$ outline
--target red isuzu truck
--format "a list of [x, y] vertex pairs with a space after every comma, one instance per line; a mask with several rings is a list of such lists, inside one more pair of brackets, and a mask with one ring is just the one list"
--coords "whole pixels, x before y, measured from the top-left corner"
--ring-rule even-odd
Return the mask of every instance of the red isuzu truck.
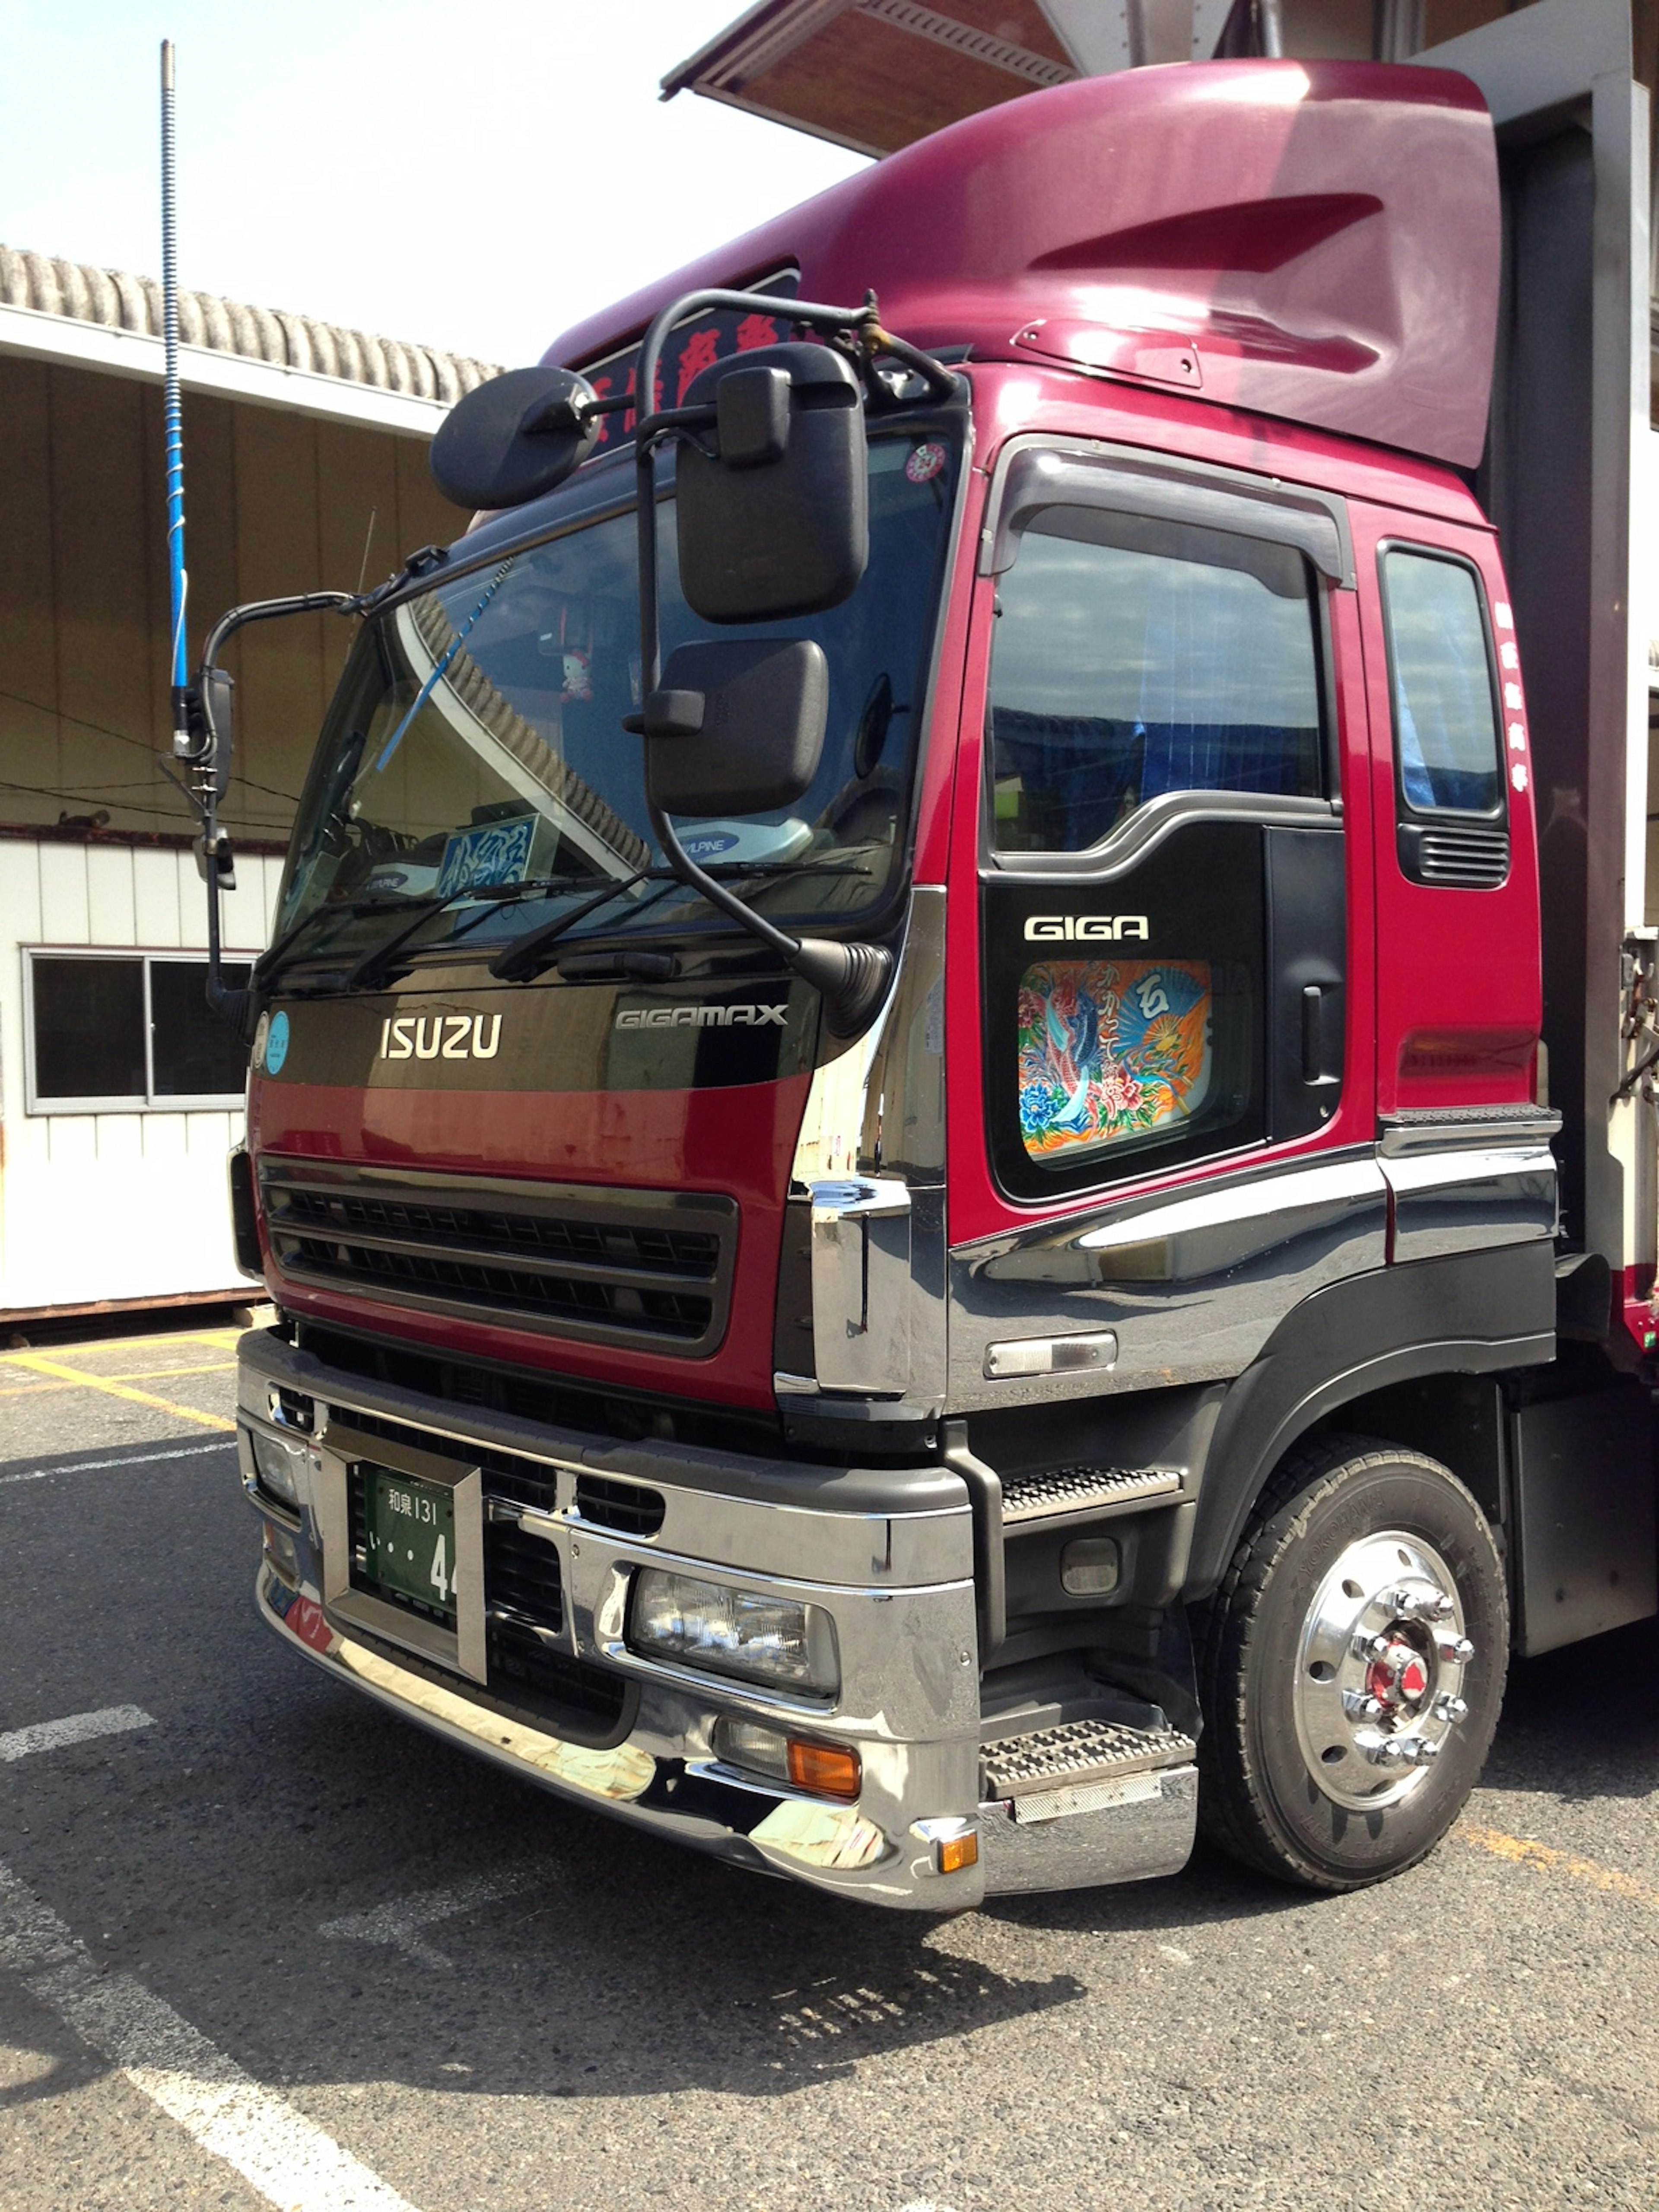
[[[1064, 85], [960, 122], [621, 306], [459, 404], [434, 447], [434, 471], [474, 521], [369, 598], [302, 797], [273, 941], [239, 1011], [252, 1042], [247, 1146], [232, 1164], [240, 1251], [279, 1310], [240, 1351], [242, 1478], [264, 1527], [258, 1609], [295, 1652], [453, 1743], [635, 1827], [851, 1898], [917, 1910], [1174, 1871], [1201, 1829], [1255, 1867], [1316, 1889], [1360, 1886], [1418, 1861], [1457, 1815], [1492, 1741], [1508, 1663], [1654, 1611], [1654, 947], [1644, 902], [1648, 701], [1635, 491], [1647, 453], [1646, 122], [1623, 9], [1541, 5], [1443, 52], [1446, 68], [1266, 61], [1150, 69]], [[228, 692], [209, 680], [202, 783], [223, 771]]]

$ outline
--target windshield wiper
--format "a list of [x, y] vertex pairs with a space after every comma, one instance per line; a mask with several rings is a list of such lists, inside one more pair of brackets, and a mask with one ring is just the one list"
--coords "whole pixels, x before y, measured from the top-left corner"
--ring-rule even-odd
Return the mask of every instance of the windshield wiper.
[[[577, 924], [639, 883], [648, 879], [661, 886], [635, 909], [636, 915], [664, 896], [682, 879], [672, 871], [660, 866], [640, 871], [574, 908], [538, 926], [510, 942], [489, 963], [489, 974], [511, 981], [528, 981], [551, 963], [548, 951]], [[872, 872], [862, 864], [798, 862], [746, 863], [719, 863], [710, 872], [729, 872], [742, 880], [777, 874], [819, 872], [868, 875]]]
[[434, 895], [420, 900], [404, 926], [363, 953], [344, 976], [340, 988], [345, 990], [377, 988], [396, 979], [390, 964], [404, 945], [428, 921], [445, 909], [469, 898], [486, 902], [480, 912], [455, 930], [447, 942], [453, 943], [486, 921], [497, 904], [535, 896], [553, 896], [561, 891], [580, 889], [592, 879], [588, 876], [564, 876], [491, 884], [471, 884], [443, 896]]
[[571, 927], [642, 882], [652, 880], [662, 887], [640, 903], [642, 908], [656, 902], [679, 879], [670, 871], [659, 867], [642, 869], [618, 880], [570, 910], [529, 930], [513, 940], [489, 963], [489, 972], [498, 978], [514, 981], [529, 980], [550, 963], [541, 955]]
[[378, 912], [404, 910], [408, 902], [398, 897], [365, 896], [352, 900], [327, 901], [307, 913], [283, 932], [255, 963], [250, 975], [250, 987], [259, 989], [273, 983], [289, 950], [319, 921], [349, 919]]

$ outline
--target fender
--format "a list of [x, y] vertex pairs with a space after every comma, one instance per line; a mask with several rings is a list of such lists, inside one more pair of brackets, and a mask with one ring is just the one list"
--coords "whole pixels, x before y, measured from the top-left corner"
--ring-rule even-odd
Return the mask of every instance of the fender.
[[1554, 1248], [1547, 1239], [1527, 1244], [1403, 1263], [1346, 1279], [1315, 1291], [1285, 1317], [1256, 1359], [1228, 1390], [1203, 1462], [1186, 1597], [1206, 1597], [1218, 1583], [1271, 1472], [1297, 1438], [1340, 1407], [1384, 1386], [1440, 1373], [1490, 1373], [1550, 1362], [1556, 1356]]

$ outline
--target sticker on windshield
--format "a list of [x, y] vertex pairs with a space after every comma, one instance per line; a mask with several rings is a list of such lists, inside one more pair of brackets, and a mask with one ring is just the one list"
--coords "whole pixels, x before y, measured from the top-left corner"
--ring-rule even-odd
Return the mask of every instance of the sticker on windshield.
[[279, 1011], [271, 1017], [264, 1042], [263, 1058], [265, 1073], [273, 1076], [279, 1073], [285, 1061], [289, 1044], [289, 1020], [287, 1012]]
[[1209, 963], [1127, 960], [1044, 963], [1027, 969], [1019, 989], [1018, 1056], [1021, 1134], [1028, 1157], [1046, 1161], [1151, 1134], [1191, 1119], [1204, 1104], [1212, 1082], [1212, 976]]
[[474, 823], [450, 835], [434, 894], [440, 898], [452, 897], [476, 886], [514, 884], [524, 880], [527, 872], [538, 817], [533, 814]]
[[906, 478], [914, 484], [924, 484], [938, 476], [945, 465], [947, 455], [945, 446], [939, 441], [927, 441], [918, 445], [908, 456], [905, 466]]

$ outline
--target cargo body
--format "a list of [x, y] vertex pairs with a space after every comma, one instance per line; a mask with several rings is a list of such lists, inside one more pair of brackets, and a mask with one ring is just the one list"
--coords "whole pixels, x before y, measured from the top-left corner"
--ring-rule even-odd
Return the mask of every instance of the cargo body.
[[[1603, 885], [1607, 823], [1640, 858], [1646, 692], [1591, 698], [1609, 498], [1632, 574], [1629, 421], [1622, 502], [1556, 450], [1557, 496], [1583, 496], [1582, 562], [1553, 590], [1528, 508], [1533, 419], [1553, 357], [1512, 302], [1563, 274], [1611, 266], [1570, 231], [1576, 160], [1607, 160], [1606, 132], [1506, 143], [1505, 70], [1543, 106], [1502, 24], [1461, 73], [1357, 64], [1212, 64], [1083, 82], [959, 124], [560, 343], [551, 356], [617, 398], [650, 319], [710, 283], [823, 301], [878, 293], [882, 322], [951, 372], [867, 396], [868, 569], [834, 607], [727, 631], [821, 654], [828, 735], [796, 801], [681, 823], [687, 849], [779, 927], [878, 947], [890, 980], [858, 1021], [665, 869], [626, 717], [670, 726], [631, 647], [635, 471], [620, 409], [563, 485], [490, 516], [379, 603], [352, 656], [302, 805], [253, 1056], [247, 1152], [234, 1164], [244, 1252], [282, 1316], [241, 1349], [243, 1481], [265, 1528], [258, 1604], [295, 1650], [411, 1718], [562, 1794], [746, 1865], [900, 1907], [1173, 1872], [1205, 1824], [1251, 1863], [1319, 1887], [1375, 1880], [1431, 1848], [1479, 1774], [1507, 1661], [1653, 1611], [1652, 1133], [1641, 884]], [[665, 352], [659, 408], [696, 401], [711, 367], [787, 340], [781, 315], [690, 317]], [[691, 612], [665, 550], [664, 642], [707, 635]], [[1645, 167], [1644, 97], [1626, 78], [1622, 128]]]

